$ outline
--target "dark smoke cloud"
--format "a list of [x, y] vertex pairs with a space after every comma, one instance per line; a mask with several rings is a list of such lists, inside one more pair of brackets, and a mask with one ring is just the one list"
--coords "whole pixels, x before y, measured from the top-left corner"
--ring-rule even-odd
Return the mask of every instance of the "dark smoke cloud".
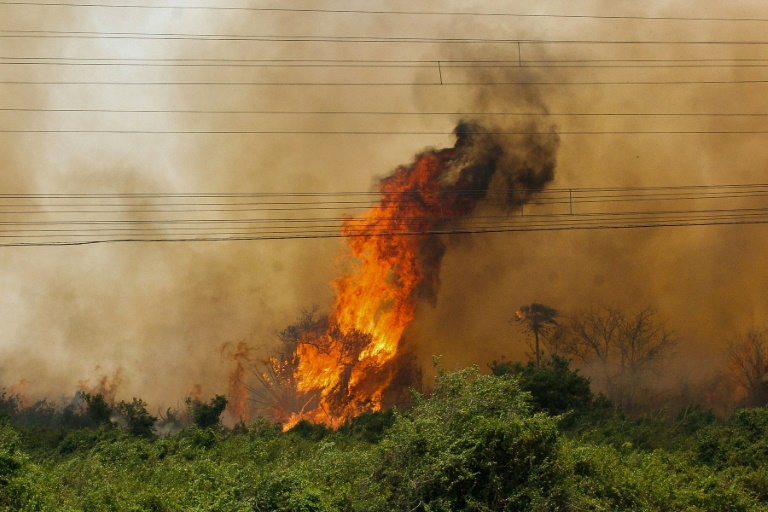
[[[536, 133], [534, 124], [527, 126], [528, 134], [522, 139], [513, 139], [502, 128], [484, 126], [473, 120], [461, 120], [453, 130], [457, 140], [453, 147], [438, 151], [430, 151], [418, 155], [411, 166], [398, 168], [391, 176], [383, 179], [379, 185], [384, 197], [382, 204], [387, 204], [390, 189], [397, 192], [392, 201], [403, 202], [403, 218], [412, 217], [413, 226], [409, 227], [409, 232], [471, 232], [473, 228], [466, 224], [478, 207], [482, 208], [491, 195], [490, 211], [509, 213], [521, 207], [554, 179], [558, 141], [557, 135]], [[424, 277], [416, 291], [434, 305], [437, 301], [441, 263], [446, 251], [444, 237], [438, 234], [423, 237], [420, 247], [421, 265]], [[439, 183], [439, 195], [434, 195], [434, 188], [423, 182], [427, 177]], [[437, 173], [427, 173], [425, 161], [440, 169]], [[412, 184], [404, 190], [400, 183], [404, 181]], [[420, 174], [426, 177], [413, 179], [409, 176]]]
[[453, 185], [453, 189], [480, 193], [479, 198], [485, 198], [486, 192], [494, 192], [503, 194], [509, 206], [516, 206], [541, 190], [554, 179], [559, 136], [537, 133], [537, 126], [532, 123], [522, 127], [521, 133], [527, 133], [521, 137], [506, 135], [502, 128], [492, 127], [483, 129], [477, 121], [461, 121], [454, 130], [457, 137], [456, 147], [461, 153], [461, 159], [467, 162], [465, 167], [461, 169]]

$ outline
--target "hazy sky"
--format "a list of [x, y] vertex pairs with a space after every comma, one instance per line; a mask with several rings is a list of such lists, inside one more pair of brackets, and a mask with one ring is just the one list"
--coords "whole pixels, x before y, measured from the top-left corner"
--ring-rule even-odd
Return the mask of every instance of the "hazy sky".
[[[497, 126], [520, 126], [522, 116], [497, 116], [499, 112], [551, 114], [537, 119], [561, 134], [554, 188], [704, 186], [766, 183], [766, 133], [677, 133], [673, 132], [765, 132], [768, 110], [768, 10], [763, 2], [624, 1], [538, 2], [465, 1], [183, 2], [144, 1], [145, 8], [106, 7], [116, 2], [98, 0], [101, 6], [0, 5], [0, 194], [331, 193], [374, 190], [375, 181], [425, 148], [452, 145], [450, 131], [464, 112]], [[221, 355], [222, 344], [246, 340], [266, 355], [276, 343], [274, 333], [298, 316], [300, 308], [329, 307], [341, 240], [333, 239], [174, 243], [120, 243], [65, 247], [0, 247], [0, 386], [11, 386], [27, 378], [30, 397], [72, 395], [79, 381], [122, 370], [121, 398], [140, 396], [155, 403], [177, 403], [198, 383], [206, 395], [224, 391], [229, 364]], [[441, 352], [449, 365], [484, 363], [503, 354], [520, 358], [525, 346], [507, 320], [520, 305], [539, 301], [565, 311], [610, 302], [629, 309], [653, 305], [683, 341], [680, 351], [701, 368], [720, 364], [729, 336], [767, 322], [766, 227], [759, 225], [489, 234], [449, 238], [437, 307], [423, 306], [410, 333], [424, 359]], [[682, 202], [679, 208], [766, 208], [764, 197]], [[8, 213], [17, 204], [3, 198], [0, 217], [4, 223], [41, 220], [30, 213]], [[152, 220], [154, 214], [121, 212], [120, 219]], [[49, 213], [43, 219], [73, 223], [74, 215]], [[510, 67], [476, 67], [480, 62], [502, 60]], [[87, 220], [104, 220], [114, 213], [91, 213]], [[257, 10], [273, 7], [337, 12]], [[639, 204], [646, 212], [671, 205]], [[402, 11], [398, 14], [343, 12], [354, 11]]]

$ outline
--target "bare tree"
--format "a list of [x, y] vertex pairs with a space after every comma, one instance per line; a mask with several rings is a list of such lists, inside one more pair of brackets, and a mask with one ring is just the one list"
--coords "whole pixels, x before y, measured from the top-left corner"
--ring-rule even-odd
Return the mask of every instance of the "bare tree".
[[585, 363], [597, 362], [597, 366], [602, 372], [602, 379], [606, 394], [611, 398], [615, 398], [614, 372], [610, 365], [616, 349], [620, 344], [620, 334], [623, 321], [623, 313], [615, 307], [602, 306], [584, 310], [571, 315], [568, 324], [568, 333], [562, 348], [563, 352], [576, 358]]
[[768, 404], [768, 342], [765, 329], [754, 328], [736, 338], [730, 343], [728, 352], [729, 368], [734, 378], [745, 394], [745, 401], [747, 406], [762, 406]]
[[[671, 333], [655, 318], [656, 313], [652, 308], [648, 307], [623, 320], [619, 346], [620, 362], [619, 387], [624, 405], [630, 410], [638, 405], [637, 400], [637, 393], [646, 384], [644, 380], [661, 367], [663, 363], [677, 342]], [[646, 389], [646, 395], [651, 391]]]
[[646, 378], [654, 371], [658, 369], [677, 343], [676, 339], [656, 317], [656, 311], [649, 307], [630, 315], [625, 314], [621, 309], [611, 306], [603, 306], [578, 312], [570, 317], [568, 325], [568, 332], [561, 345], [561, 351], [587, 363], [596, 363], [601, 370], [606, 393], [611, 400], [629, 411], [638, 408], [637, 398], [638, 392], [647, 383]]
[[603, 306], [603, 307], [584, 310], [571, 316], [569, 325], [571, 336], [563, 349], [568, 353], [586, 362], [596, 358], [600, 362], [607, 365], [612, 353], [620, 344], [620, 335], [624, 317], [623, 313], [617, 308]]

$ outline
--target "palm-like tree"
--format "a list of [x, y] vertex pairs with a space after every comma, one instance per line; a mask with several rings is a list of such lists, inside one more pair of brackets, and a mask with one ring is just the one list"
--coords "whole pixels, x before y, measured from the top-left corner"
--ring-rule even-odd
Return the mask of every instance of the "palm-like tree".
[[535, 341], [536, 364], [540, 365], [541, 354], [540, 349], [540, 336], [546, 336], [555, 328], [559, 325], [556, 319], [559, 315], [559, 311], [551, 307], [537, 303], [522, 306], [519, 310], [515, 312], [514, 320], [523, 323], [527, 331], [533, 334]]

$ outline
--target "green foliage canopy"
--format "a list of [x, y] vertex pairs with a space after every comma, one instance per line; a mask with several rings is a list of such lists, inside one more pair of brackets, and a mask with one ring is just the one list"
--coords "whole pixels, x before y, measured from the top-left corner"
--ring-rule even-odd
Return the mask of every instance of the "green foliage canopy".
[[543, 500], [553, 486], [556, 475], [550, 460], [554, 454], [558, 435], [556, 420], [543, 414], [533, 414], [528, 403], [528, 394], [521, 391], [516, 381], [479, 374], [477, 366], [452, 373], [440, 371], [434, 393], [428, 399], [417, 395], [415, 408], [410, 415], [399, 417], [382, 442], [383, 462], [380, 477], [390, 490], [389, 503], [394, 510], [528, 510], [532, 503]]

